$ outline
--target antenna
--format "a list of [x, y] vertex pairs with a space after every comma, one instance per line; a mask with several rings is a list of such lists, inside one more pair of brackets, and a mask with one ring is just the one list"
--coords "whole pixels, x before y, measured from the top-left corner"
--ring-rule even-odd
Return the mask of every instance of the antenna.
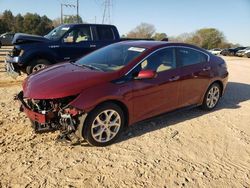
[[102, 24], [106, 23], [111, 24], [111, 12], [112, 0], [104, 0], [104, 10], [103, 15]]

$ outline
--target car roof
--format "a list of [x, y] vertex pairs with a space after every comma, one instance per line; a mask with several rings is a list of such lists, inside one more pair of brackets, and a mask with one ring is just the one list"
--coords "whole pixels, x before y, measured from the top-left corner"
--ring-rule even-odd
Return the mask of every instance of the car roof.
[[181, 46], [194, 48], [198, 49], [202, 49], [204, 52], [205, 50], [196, 46], [190, 44], [177, 42], [158, 41], [154, 41], [150, 40], [149, 41], [145, 40], [129, 40], [127, 41], [123, 41], [120, 43], [128, 44], [132, 46], [145, 48], [149, 49], [154, 48], [158, 48], [166, 46]]
[[116, 27], [114, 25], [104, 24], [97, 24], [87, 23], [79, 24], [72, 23], [68, 24], [62, 24], [63, 26], [67, 26], [72, 27], [85, 25], [88, 26], [105, 26]]

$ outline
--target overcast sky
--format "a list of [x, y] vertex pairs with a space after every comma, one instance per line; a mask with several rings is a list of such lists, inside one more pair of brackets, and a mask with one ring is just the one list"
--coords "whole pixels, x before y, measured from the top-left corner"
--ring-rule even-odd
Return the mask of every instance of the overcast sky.
[[[168, 36], [176, 36], [182, 33], [188, 32], [192, 32], [198, 29], [206, 27], [213, 27], [218, 29], [223, 32], [229, 42], [237, 43], [250, 46], [250, 0], [112, 0], [111, 15], [111, 23], [117, 26], [121, 34], [125, 34], [142, 22], [150, 23], [156, 26], [157, 32], [164, 32], [168, 34]], [[0, 13], [7, 9], [12, 11], [15, 15], [18, 13], [25, 14], [26, 12], [37, 13], [41, 15], [46, 15], [52, 19], [60, 17], [60, 4], [65, 3], [74, 4], [77, 0], [0, 0]], [[79, 0], [80, 4], [80, 16], [88, 22], [92, 23], [96, 22], [101, 24], [104, 7], [104, 0]], [[72, 8], [64, 8], [64, 14], [76, 14], [76, 9]]]

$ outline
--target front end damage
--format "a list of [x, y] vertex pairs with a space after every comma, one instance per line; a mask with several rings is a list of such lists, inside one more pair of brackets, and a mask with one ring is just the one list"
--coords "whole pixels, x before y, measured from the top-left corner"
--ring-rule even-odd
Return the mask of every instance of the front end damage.
[[42, 100], [24, 98], [22, 90], [15, 98], [20, 101], [21, 105], [20, 107], [20, 111], [25, 112], [28, 118], [30, 119], [35, 132], [38, 133], [50, 132], [53, 131], [60, 130], [60, 135], [58, 136], [58, 140], [63, 141], [71, 141], [71, 143], [78, 143], [82, 137], [82, 129], [84, 121], [87, 115], [84, 111], [75, 108], [69, 105], [76, 97], [77, 96], [71, 96], [58, 99], [40, 99]]

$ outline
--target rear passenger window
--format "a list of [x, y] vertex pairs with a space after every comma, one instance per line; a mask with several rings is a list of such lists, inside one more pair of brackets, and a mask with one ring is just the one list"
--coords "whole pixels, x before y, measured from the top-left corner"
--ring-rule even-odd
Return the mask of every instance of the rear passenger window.
[[208, 57], [204, 53], [188, 48], [177, 48], [177, 55], [179, 62], [181, 66], [186, 66], [190, 65], [197, 64], [201, 63], [206, 62], [208, 61]]
[[112, 29], [113, 28], [107, 27], [97, 27], [97, 31], [99, 39], [100, 40], [114, 40], [114, 35]]

